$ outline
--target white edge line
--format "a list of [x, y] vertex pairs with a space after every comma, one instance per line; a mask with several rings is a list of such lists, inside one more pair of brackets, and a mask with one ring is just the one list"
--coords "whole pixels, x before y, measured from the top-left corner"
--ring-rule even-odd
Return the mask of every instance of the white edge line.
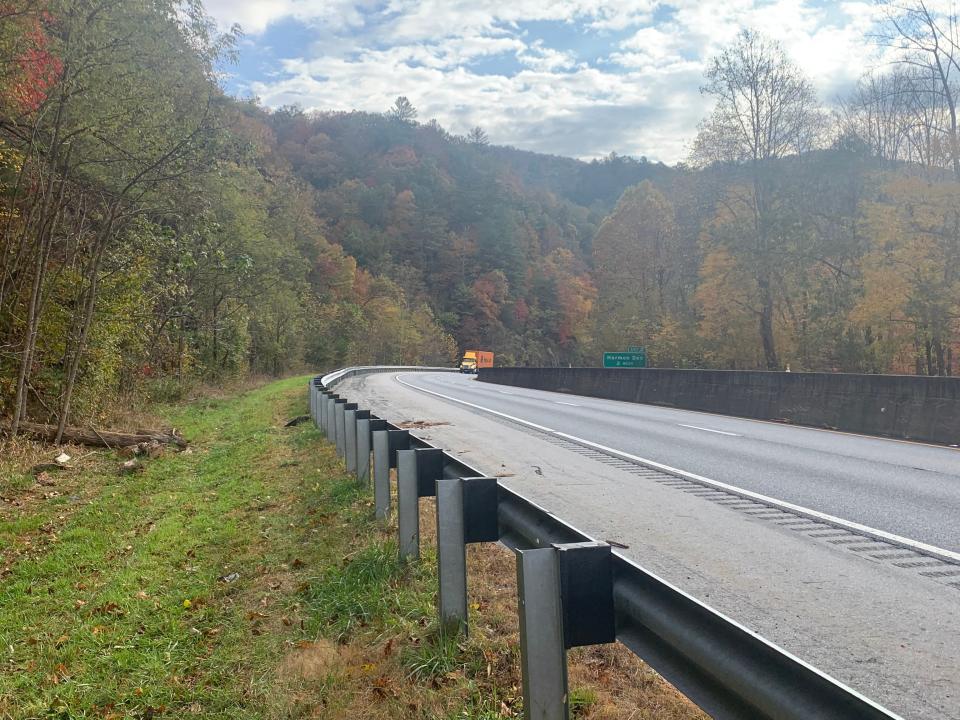
[[577, 407], [581, 407], [580, 405], [573, 403], [561, 401], [555, 401], [554, 400], [555, 404], [559, 404], [567, 406]]
[[652, 468], [705, 485], [711, 486], [764, 504], [789, 510], [794, 513], [862, 534], [880, 538], [893, 544], [953, 563], [960, 564], [960, 553], [952, 551], [891, 533], [758, 493], [682, 470], [620, 450], [559, 431], [479, 405], [413, 385], [402, 380], [399, 375], [394, 375], [396, 381], [412, 389], [439, 397], [495, 415], [499, 416], [532, 428], [645, 465]]
[[704, 431], [728, 436], [741, 437], [743, 436], [739, 434], [731, 432], [723, 431], [692, 425], [685, 424], [681, 423], [676, 424], [681, 427]]
[[439, 397], [467, 406], [505, 418], [510, 420], [547, 433], [556, 433], [553, 429], [507, 414], [446, 395], [425, 389], [411, 384], [401, 380], [399, 375], [395, 375], [395, 380], [401, 384], [418, 391]]

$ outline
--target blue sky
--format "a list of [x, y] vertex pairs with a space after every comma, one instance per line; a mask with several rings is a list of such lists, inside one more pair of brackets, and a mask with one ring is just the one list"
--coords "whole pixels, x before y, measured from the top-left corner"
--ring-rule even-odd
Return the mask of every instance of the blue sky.
[[245, 32], [239, 64], [227, 69], [227, 90], [241, 97], [256, 96], [268, 108], [295, 103], [307, 109], [384, 111], [398, 95], [406, 95], [418, 109], [421, 122], [434, 118], [453, 133], [464, 133], [479, 124], [494, 142], [536, 151], [585, 158], [599, 157], [613, 151], [672, 163], [685, 159], [699, 121], [710, 111], [710, 101], [699, 93], [705, 63], [744, 27], [752, 27], [780, 41], [829, 104], [881, 60], [868, 38], [879, 11], [870, 0], [831, 2], [824, 0], [619, 0], [305, 0], [208, 0], [207, 8], [224, 28], [238, 22]]

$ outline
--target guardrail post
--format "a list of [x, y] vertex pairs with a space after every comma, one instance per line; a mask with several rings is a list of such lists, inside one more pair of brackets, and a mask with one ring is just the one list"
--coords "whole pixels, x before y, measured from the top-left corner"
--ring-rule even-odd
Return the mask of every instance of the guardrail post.
[[435, 496], [435, 481], [443, 477], [444, 452], [437, 448], [421, 448], [410, 450], [398, 450], [397, 455], [398, 508], [399, 556], [401, 562], [419, 558], [419, 497]]
[[566, 651], [563, 636], [559, 565], [556, 551], [553, 547], [517, 551], [517, 576], [524, 720], [565, 720], [569, 717]]
[[[361, 419], [370, 419], [370, 411], [357, 409], [345, 411], [346, 439], [346, 460], [347, 470], [357, 476], [359, 476], [359, 461], [358, 444], [360, 437], [358, 430], [358, 424]], [[369, 466], [369, 448], [367, 461]]]
[[358, 482], [369, 485], [371, 477], [370, 471], [371, 463], [371, 454], [373, 447], [373, 431], [386, 430], [386, 421], [370, 416], [366, 418], [359, 418], [357, 422], [357, 474]]
[[334, 402], [336, 399], [336, 395], [329, 391], [325, 393], [323, 403], [324, 407], [323, 416], [323, 429], [328, 440], [332, 439], [333, 419], [333, 412]]
[[331, 393], [327, 400], [326, 420], [325, 427], [326, 436], [328, 441], [335, 441], [335, 408], [338, 397], [337, 395]]
[[478, 542], [493, 542], [499, 539], [497, 512], [498, 498], [498, 487], [496, 478], [455, 478], [435, 480], [436, 499], [440, 626], [446, 632], [467, 632], [466, 544]]
[[326, 427], [327, 405], [329, 397], [329, 392], [326, 390], [318, 390], [317, 402], [317, 416], [318, 428], [325, 433], [326, 431]]
[[344, 415], [346, 399], [338, 399], [334, 405], [333, 428], [333, 440], [337, 456], [343, 457], [344, 431]]
[[336, 423], [336, 450], [339, 457], [346, 459], [346, 410], [357, 410], [357, 403], [344, 402], [337, 406]]
[[439, 618], [442, 631], [453, 635], [467, 630], [466, 554], [463, 503], [463, 482], [461, 478], [449, 479], [438, 479], [436, 483], [437, 542], [439, 586]]
[[346, 461], [347, 457], [347, 410], [357, 410], [357, 403], [348, 402], [343, 405], [343, 411], [337, 417], [337, 454]]
[[397, 467], [397, 450], [409, 448], [409, 430], [390, 430], [374, 431], [373, 436], [375, 513], [377, 519], [385, 519], [389, 516], [391, 504], [389, 470]]
[[417, 450], [399, 450], [397, 454], [398, 520], [398, 548], [399, 558], [401, 562], [419, 558], [419, 521], [417, 487]]
[[589, 541], [576, 543], [556, 544], [551, 547], [517, 551], [518, 603], [519, 607], [524, 708], [524, 717], [530, 720], [565, 720], [568, 716], [566, 660], [566, 650], [573, 647], [615, 642], [615, 625], [611, 547], [607, 543]]
[[345, 454], [345, 462], [346, 468], [349, 473], [355, 473], [356, 469], [356, 415], [358, 411], [355, 409], [345, 409], [344, 414], [344, 418], [345, 438], [344, 442]]

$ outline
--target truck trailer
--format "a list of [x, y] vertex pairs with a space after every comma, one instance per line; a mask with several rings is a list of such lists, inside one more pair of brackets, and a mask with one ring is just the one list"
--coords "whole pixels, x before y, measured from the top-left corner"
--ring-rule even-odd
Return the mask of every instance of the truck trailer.
[[460, 373], [471, 373], [476, 374], [480, 368], [493, 368], [494, 354], [488, 351], [472, 350], [466, 350], [460, 364]]

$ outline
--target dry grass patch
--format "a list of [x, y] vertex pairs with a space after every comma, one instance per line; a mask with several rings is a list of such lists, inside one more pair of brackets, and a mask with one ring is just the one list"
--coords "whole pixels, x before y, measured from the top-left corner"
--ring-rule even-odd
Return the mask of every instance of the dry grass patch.
[[[337, 702], [325, 697], [305, 718], [365, 717], [375, 720], [390, 718], [469, 718], [485, 720], [522, 716], [515, 554], [497, 544], [472, 545], [468, 550], [470, 632], [467, 638], [442, 637], [435, 626], [435, 505], [432, 499], [421, 500], [420, 517], [422, 560], [403, 568], [394, 559], [381, 556], [384, 567], [393, 566], [394, 574], [382, 577], [386, 596], [401, 582], [412, 588], [415, 614], [365, 622], [354, 625], [335, 623], [339, 666], [324, 666], [325, 683], [335, 676], [338, 687]], [[626, 648], [617, 644], [573, 650], [568, 656], [573, 717], [601, 720], [616, 718], [687, 720], [707, 717]], [[395, 553], [392, 538], [396, 527], [377, 528], [378, 540]], [[345, 561], [345, 566], [359, 556], [355, 550]], [[333, 659], [324, 645], [324, 662]], [[300, 658], [296, 649], [291, 657]]]

